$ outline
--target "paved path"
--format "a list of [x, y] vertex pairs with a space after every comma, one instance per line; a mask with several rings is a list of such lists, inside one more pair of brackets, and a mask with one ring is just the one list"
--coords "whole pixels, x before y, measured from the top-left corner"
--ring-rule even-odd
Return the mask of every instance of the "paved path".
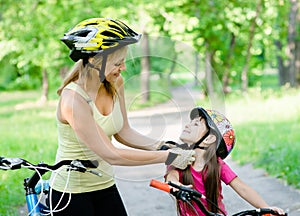
[[[149, 183], [152, 178], [163, 180], [163, 175], [165, 171], [165, 167], [162, 163], [158, 165], [151, 165], [136, 167], [116, 167], [116, 176], [118, 185], [127, 209], [130, 216], [172, 216], [176, 215], [176, 211], [174, 201], [172, 197], [166, 193], [150, 187]], [[139, 131], [143, 133], [159, 139], [168, 139], [173, 140], [177, 138], [183, 126], [188, 120], [188, 111], [195, 106], [195, 101], [199, 96], [196, 92], [192, 92], [187, 88], [182, 86], [172, 91], [173, 99], [166, 103], [153, 108], [149, 108], [139, 111], [129, 113], [131, 125]], [[229, 158], [226, 160], [242, 179], [260, 193], [265, 200], [272, 206], [278, 206], [288, 211], [291, 216], [300, 216], [300, 193], [294, 189], [287, 186], [282, 182], [265, 174], [264, 170], [258, 169], [253, 169], [251, 165], [239, 166]], [[240, 198], [236, 194], [230, 187], [223, 185], [224, 200], [228, 213], [232, 214], [245, 209], [253, 209], [250, 205]]]

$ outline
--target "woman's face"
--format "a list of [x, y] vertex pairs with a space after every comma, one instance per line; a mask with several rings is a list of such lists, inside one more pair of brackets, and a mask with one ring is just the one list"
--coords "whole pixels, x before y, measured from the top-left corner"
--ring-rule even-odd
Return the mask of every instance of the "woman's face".
[[108, 69], [110, 69], [106, 75], [106, 79], [107, 81], [112, 83], [116, 81], [122, 71], [126, 70], [126, 66], [124, 60], [125, 59], [120, 59], [120, 60], [113, 62], [110, 68]]
[[107, 61], [105, 73], [106, 79], [107, 81], [112, 83], [116, 81], [122, 71], [126, 70], [125, 60], [126, 56], [126, 50], [128, 49], [120, 50], [120, 51], [121, 52], [115, 51], [119, 53], [115, 53], [108, 57], [108, 61]]
[[208, 131], [208, 130], [205, 119], [202, 117], [198, 117], [194, 119], [190, 121], [191, 122], [187, 124], [183, 130], [179, 138], [184, 142], [188, 144], [193, 144], [200, 140]]

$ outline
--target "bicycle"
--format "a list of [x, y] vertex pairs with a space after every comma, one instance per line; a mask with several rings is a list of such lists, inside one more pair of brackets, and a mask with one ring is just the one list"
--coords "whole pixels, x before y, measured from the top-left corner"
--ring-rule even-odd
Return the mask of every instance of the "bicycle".
[[[49, 195], [49, 191], [51, 194], [51, 189], [49, 189], [49, 180], [42, 180], [42, 176], [49, 171], [54, 172], [63, 166], [66, 166], [68, 171], [89, 172], [98, 176], [102, 174], [91, 169], [98, 167], [98, 161], [82, 160], [64, 160], [52, 165], [47, 164], [42, 162], [38, 164], [34, 164], [28, 161], [21, 158], [10, 158], [0, 157], [0, 170], [15, 170], [25, 168], [35, 171], [30, 178], [25, 178], [23, 183], [24, 187], [27, 206], [28, 214], [30, 216], [51, 215], [55, 212], [63, 210], [67, 205], [61, 209], [56, 209], [59, 203], [53, 209], [50, 201], [50, 206], [48, 206], [42, 202], [42, 195], [44, 194], [45, 196]], [[71, 197], [69, 195], [69, 200]]]
[[[187, 203], [195, 211], [195, 215], [199, 215], [194, 207], [192, 206], [191, 201], [194, 201], [198, 206], [203, 213], [207, 216], [226, 216], [225, 213], [215, 213], [208, 211], [208, 210], [203, 204], [200, 199], [204, 199], [212, 204], [214, 204], [209, 200], [204, 196], [204, 195], [197, 191], [191, 188], [183, 186], [178, 185], [171, 182], [161, 182], [157, 180], [153, 179], [150, 182], [150, 186], [169, 193], [173, 195], [177, 200], [180, 200]], [[254, 209], [242, 211], [234, 214], [231, 216], [261, 216], [265, 215], [266, 216], [271, 214], [276, 215], [280, 215], [271, 209], [264, 208], [260, 208], [258, 209]], [[288, 216], [287, 212], [284, 216]], [[176, 187], [176, 190], [172, 189]]]

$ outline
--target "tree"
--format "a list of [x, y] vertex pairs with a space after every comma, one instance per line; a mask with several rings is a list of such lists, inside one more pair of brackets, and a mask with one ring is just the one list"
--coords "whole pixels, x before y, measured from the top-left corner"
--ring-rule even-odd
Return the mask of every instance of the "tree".
[[150, 100], [150, 57], [148, 33], [146, 32], [144, 32], [141, 44], [142, 44], [142, 50], [143, 54], [141, 58], [141, 88], [142, 98], [141, 102], [144, 103]]
[[249, 61], [251, 56], [251, 52], [250, 51], [252, 47], [254, 37], [256, 28], [256, 21], [258, 18], [259, 17], [263, 2], [263, 0], [260, 0], [257, 4], [254, 16], [251, 21], [249, 32], [248, 45], [247, 45], [245, 61], [244, 64], [241, 77], [242, 81], [242, 90], [243, 92], [247, 92], [248, 84], [248, 75]]
[[[296, 68], [297, 70], [296, 64], [297, 48], [297, 37], [296, 39], [297, 33], [297, 17], [299, 6], [299, 2], [296, 0], [290, 0], [289, 22], [288, 29], [288, 37], [287, 42], [288, 40], [287, 51], [287, 56], [289, 60], [287, 68], [288, 68], [288, 79], [291, 86], [294, 87], [296, 86], [296, 77], [297, 73]], [[300, 23], [299, 21], [298, 26]], [[300, 39], [298, 39], [299, 42], [300, 40]]]

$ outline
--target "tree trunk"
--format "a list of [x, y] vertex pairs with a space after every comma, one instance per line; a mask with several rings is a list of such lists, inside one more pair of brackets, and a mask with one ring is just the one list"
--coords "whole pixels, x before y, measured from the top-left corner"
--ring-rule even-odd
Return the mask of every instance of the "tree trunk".
[[[297, 40], [296, 47], [296, 77], [297, 85], [300, 85], [300, 39], [298, 42]], [[298, 23], [300, 23], [299, 21]]]
[[148, 35], [145, 31], [143, 34], [142, 42], [141, 40], [142, 51], [141, 66], [141, 91], [142, 95], [141, 102], [144, 103], [150, 100], [150, 55], [149, 42]]
[[199, 61], [200, 63], [199, 59], [199, 55], [196, 51], [195, 54], [195, 72], [194, 79], [195, 77], [194, 84], [196, 86], [200, 85], [199, 84]]
[[291, 4], [289, 16], [288, 34], [288, 38], [287, 55], [289, 59], [288, 70], [289, 78], [289, 82], [292, 88], [296, 86], [296, 20], [298, 9], [298, 4], [297, 0], [290, 0], [290, 6]]
[[286, 70], [285, 68], [283, 59], [281, 55], [282, 51], [282, 43], [278, 40], [276, 40], [275, 43], [275, 45], [278, 51], [278, 54], [276, 55], [277, 61], [278, 74], [279, 80], [279, 85], [282, 86], [286, 84], [287, 80], [288, 80], [285, 72]]
[[177, 59], [178, 55], [177, 52], [174, 52], [174, 56], [172, 60], [172, 64], [170, 68], [170, 71], [167, 76], [168, 87], [171, 87], [171, 76], [173, 73], [175, 69], [177, 63]]
[[251, 24], [249, 32], [249, 35], [247, 51], [245, 62], [242, 72], [242, 78], [241, 76], [242, 82], [242, 90], [243, 92], [247, 92], [248, 86], [248, 74], [249, 62], [251, 55], [250, 50], [252, 46], [253, 39], [255, 34], [256, 25], [256, 21], [260, 13], [261, 8], [262, 6], [263, 0], [260, 0], [257, 5], [256, 7], [256, 11], [255, 16], [252, 21]]
[[300, 6], [300, 2], [298, 2], [298, 7], [296, 19], [296, 26], [298, 26], [298, 32], [297, 30], [298, 35], [295, 37], [297, 38], [296, 41], [296, 67], [295, 65], [296, 69], [296, 75], [297, 85], [300, 85], [300, 31], [299, 33], [300, 29], [299, 30], [300, 22], [300, 14], [299, 10]]
[[208, 97], [213, 97], [214, 91], [213, 82], [212, 65], [212, 52], [208, 50], [208, 45], [206, 46], [205, 59], [205, 73], [207, 89], [207, 94], [210, 96]]
[[47, 70], [45, 69], [43, 69], [42, 74], [42, 95], [40, 100], [42, 104], [43, 103], [47, 102], [48, 98], [49, 85], [48, 81], [48, 77]]
[[231, 39], [228, 53], [225, 59], [226, 59], [225, 62], [224, 67], [224, 71], [222, 79], [223, 83], [223, 91], [225, 94], [230, 92], [229, 82], [230, 76], [231, 58], [233, 54], [234, 49], [236, 40], [235, 40], [236, 38], [234, 34], [235, 33], [231, 33]]

